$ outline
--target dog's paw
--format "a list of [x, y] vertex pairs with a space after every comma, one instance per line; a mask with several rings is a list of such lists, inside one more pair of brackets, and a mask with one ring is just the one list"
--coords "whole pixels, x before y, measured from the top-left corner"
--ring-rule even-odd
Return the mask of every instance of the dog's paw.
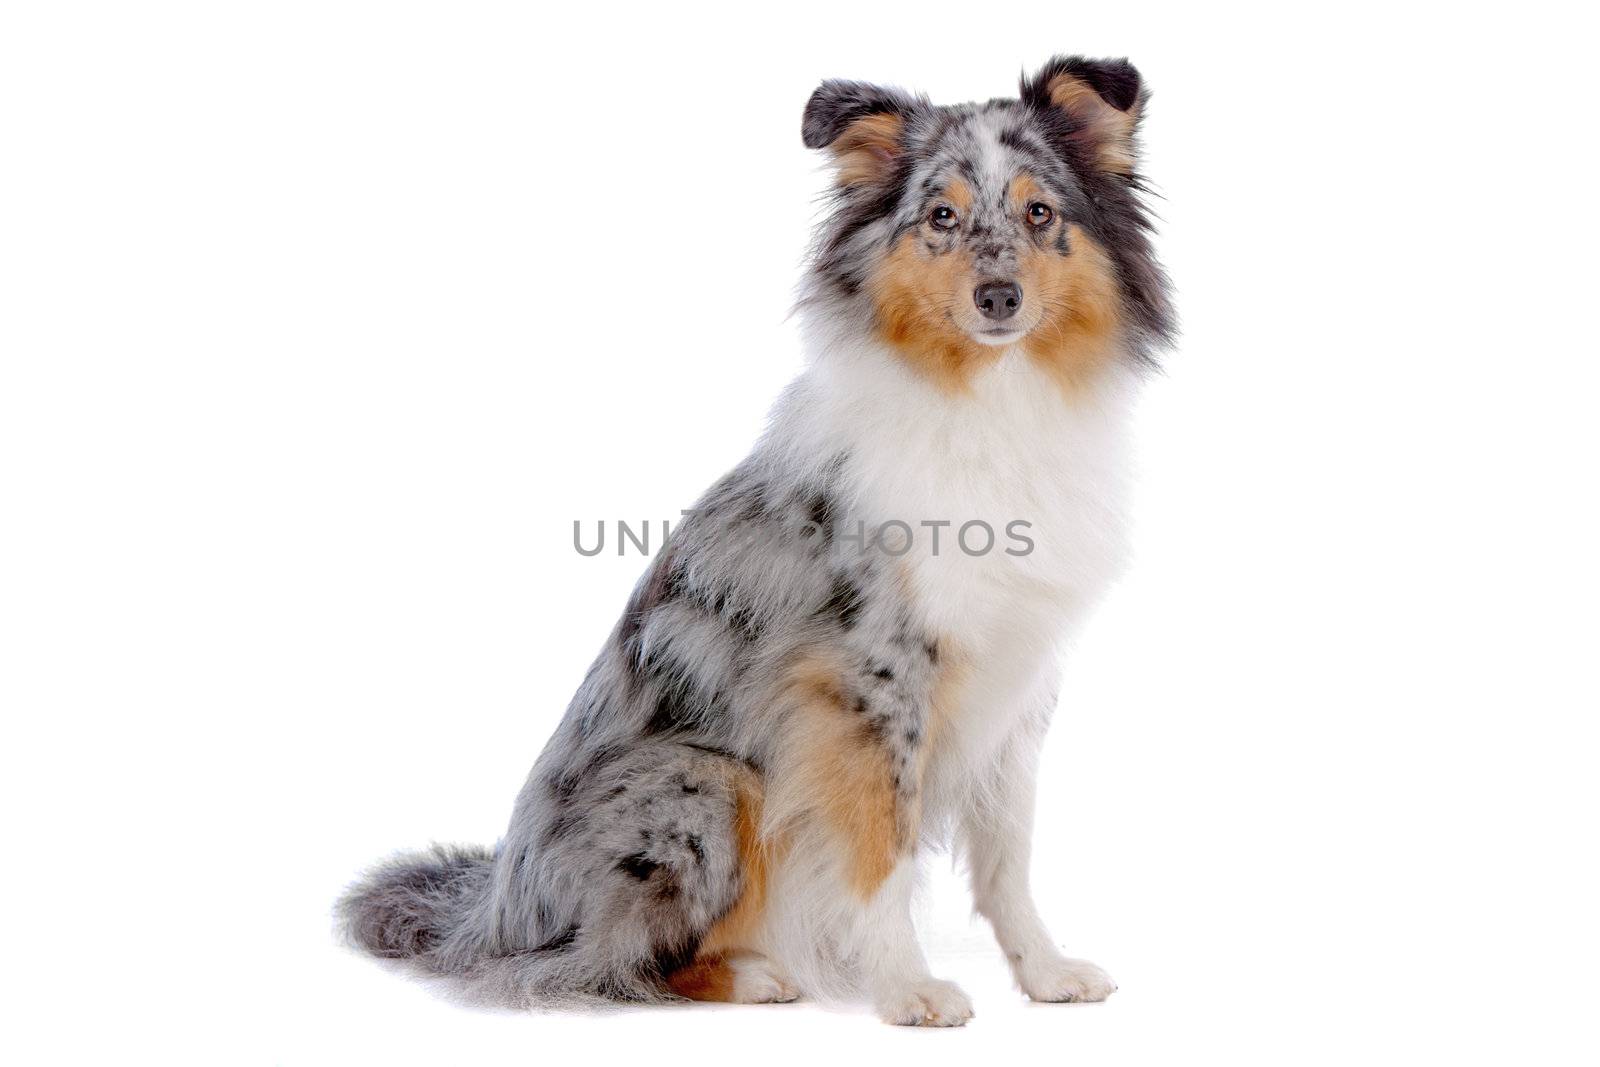
[[1117, 987], [1106, 972], [1090, 962], [1057, 956], [1037, 961], [1025, 960], [1017, 968], [1018, 981], [1025, 993], [1033, 1000], [1043, 1002], [1096, 1002], [1105, 1000]]
[[973, 1016], [973, 1010], [969, 998], [958, 986], [950, 982], [926, 977], [898, 988], [876, 999], [876, 1010], [884, 1021], [896, 1025], [946, 1027], [962, 1026]]
[[733, 973], [732, 1002], [745, 1004], [788, 1003], [798, 999], [799, 992], [790, 979], [765, 957], [752, 955], [747, 957], [735, 958], [731, 963]]

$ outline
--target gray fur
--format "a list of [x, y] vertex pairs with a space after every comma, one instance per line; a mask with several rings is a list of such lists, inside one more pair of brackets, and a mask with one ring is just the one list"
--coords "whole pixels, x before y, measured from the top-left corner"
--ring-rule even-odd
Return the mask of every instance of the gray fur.
[[[665, 976], [691, 960], [709, 928], [731, 908], [743, 889], [734, 814], [741, 780], [762, 779], [781, 751], [792, 706], [780, 698], [786, 674], [808, 655], [843, 665], [837, 695], [862, 743], [882, 748], [904, 808], [914, 810], [940, 651], [935, 635], [922, 629], [892, 557], [860, 543], [849, 454], [808, 455], [776, 430], [739, 466], [706, 494], [653, 560], [522, 789], [505, 836], [495, 849], [440, 848], [387, 861], [352, 887], [337, 908], [349, 940], [368, 952], [456, 982], [480, 999], [519, 1006], [576, 995], [635, 1001], [663, 998]], [[804, 137], [825, 145], [854, 117], [897, 108], [907, 115], [907, 150], [891, 189], [848, 190], [823, 230], [803, 299], [805, 312], [845, 339], [870, 328], [860, 280], [896, 235], [922, 218], [936, 177], [972, 165], [980, 123], [1003, 124], [1005, 152], [1029, 159], [1064, 211], [1111, 247], [1126, 285], [1146, 255], [1140, 215], [1128, 215], [1137, 180], [1087, 173], [1063, 139], [1067, 120], [1025, 99], [941, 109], [909, 95], [852, 83], [828, 83], [807, 112]], [[996, 238], [983, 254], [1003, 273], [1014, 241], [996, 195], [973, 220]], [[1146, 328], [1134, 348], [1165, 333], [1164, 305], [1133, 320]]]
[[822, 652], [857, 665], [847, 700], [868, 738], [886, 748], [903, 790], [915, 788], [910, 772], [923, 734], [937, 650], [931, 637], [913, 625], [886, 556], [854, 544], [834, 479], [839, 461], [803, 473], [781, 467], [770, 452], [759, 451], [703, 497], [650, 566], [518, 798], [509, 831], [494, 851], [448, 848], [395, 858], [374, 870], [343, 897], [338, 912], [352, 942], [379, 957], [406, 960], [425, 973], [459, 980], [477, 998], [512, 1006], [577, 995], [626, 1000], [661, 999], [663, 977], [690, 961], [704, 932], [736, 901], [741, 887], [733, 833], [733, 778], [759, 772], [772, 759], [784, 709], [770, 700], [775, 683], [800, 654]]

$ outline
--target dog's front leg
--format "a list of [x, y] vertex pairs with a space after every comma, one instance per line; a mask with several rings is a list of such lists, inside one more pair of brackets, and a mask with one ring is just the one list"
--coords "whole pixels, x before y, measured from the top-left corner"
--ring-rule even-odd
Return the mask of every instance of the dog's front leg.
[[[826, 944], [825, 955], [843, 966], [840, 976], [870, 999], [882, 1019], [900, 1025], [958, 1026], [972, 1015], [969, 999], [957, 986], [931, 977], [911, 920], [911, 899], [915, 884], [929, 707], [928, 690], [934, 656], [919, 641], [897, 660], [894, 648], [877, 648], [864, 659], [871, 669], [863, 678], [853, 656], [842, 666], [839, 657], [807, 659], [794, 668], [786, 719], [770, 760], [764, 822], [771, 840], [782, 842], [771, 929], [777, 958], [799, 962]], [[802, 988], [810, 985], [800, 965]]]
[[964, 1024], [973, 1014], [969, 999], [957, 985], [931, 976], [911, 919], [911, 900], [916, 876], [914, 855], [905, 854], [869, 900], [858, 910], [853, 940], [863, 979], [878, 1015], [885, 1021], [897, 1025], [958, 1026]]
[[1033, 1000], [1055, 1002], [1104, 1000], [1116, 987], [1107, 973], [1088, 961], [1066, 958], [1057, 948], [1036, 909], [1029, 883], [1037, 750], [1043, 734], [1043, 718], [1018, 730], [977, 790], [962, 819], [961, 838], [969, 868], [976, 911], [987, 919], [1020, 987]]

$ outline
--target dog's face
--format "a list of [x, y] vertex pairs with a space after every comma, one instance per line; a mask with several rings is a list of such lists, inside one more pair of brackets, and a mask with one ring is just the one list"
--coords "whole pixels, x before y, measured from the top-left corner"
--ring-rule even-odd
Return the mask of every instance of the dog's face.
[[837, 206], [821, 237], [813, 271], [824, 296], [869, 315], [873, 329], [917, 368], [953, 388], [1010, 346], [1018, 346], [1071, 382], [1122, 350], [1143, 358], [1169, 331], [1163, 278], [1149, 251], [1135, 168], [1135, 130], [1146, 95], [1137, 72], [1124, 61], [1054, 60], [1022, 85], [1021, 98], [942, 108], [900, 91], [850, 82], [827, 81], [811, 96], [802, 129], [807, 146], [829, 149], [839, 180]]

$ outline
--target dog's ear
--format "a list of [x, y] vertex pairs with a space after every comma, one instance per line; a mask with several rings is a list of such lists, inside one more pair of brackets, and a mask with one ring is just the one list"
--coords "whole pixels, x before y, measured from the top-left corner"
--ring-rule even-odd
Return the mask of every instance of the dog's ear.
[[1109, 173], [1131, 175], [1137, 162], [1135, 136], [1142, 109], [1149, 95], [1137, 70], [1125, 59], [1095, 60], [1077, 56], [1057, 56], [1045, 64], [1032, 78], [1024, 78], [1021, 87], [1022, 102], [1041, 111], [1059, 110], [1070, 120], [1063, 135], [1083, 148], [1087, 159]]
[[804, 112], [801, 135], [807, 148], [830, 150], [841, 186], [883, 181], [891, 174], [904, 149], [906, 122], [927, 102], [902, 91], [853, 81], [828, 80], [812, 93]]

